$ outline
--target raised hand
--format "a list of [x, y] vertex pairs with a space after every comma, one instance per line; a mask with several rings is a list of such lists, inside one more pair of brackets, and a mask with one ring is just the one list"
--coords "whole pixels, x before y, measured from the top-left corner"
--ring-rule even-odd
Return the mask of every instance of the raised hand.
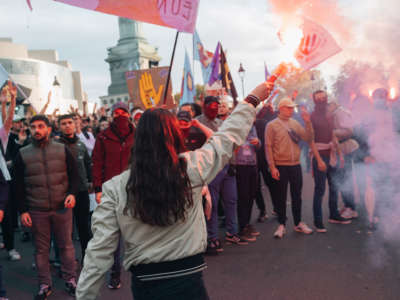
[[151, 75], [145, 72], [141, 76], [140, 80], [139, 81], [139, 89], [140, 97], [146, 109], [149, 108], [153, 107], [157, 105], [161, 99], [162, 94], [164, 86], [165, 85], [160, 85], [158, 92], [156, 92], [155, 87], [154, 87]]

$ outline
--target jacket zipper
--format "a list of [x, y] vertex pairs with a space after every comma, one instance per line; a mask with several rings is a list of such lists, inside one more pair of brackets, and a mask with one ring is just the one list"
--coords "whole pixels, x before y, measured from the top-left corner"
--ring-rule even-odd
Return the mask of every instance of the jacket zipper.
[[48, 202], [49, 210], [51, 210], [51, 194], [49, 181], [48, 174], [48, 168], [47, 164], [45, 151], [46, 147], [46, 145], [42, 150], [42, 156], [44, 165], [45, 173], [46, 183], [48, 191]]

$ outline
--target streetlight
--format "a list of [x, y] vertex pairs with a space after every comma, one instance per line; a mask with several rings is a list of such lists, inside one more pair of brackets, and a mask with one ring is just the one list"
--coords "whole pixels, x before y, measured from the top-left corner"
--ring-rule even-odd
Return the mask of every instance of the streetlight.
[[239, 76], [241, 79], [242, 84], [242, 88], [243, 100], [244, 98], [244, 84], [245, 70], [242, 65], [242, 63], [240, 63], [240, 66], [238, 71], [239, 75]]
[[50, 101], [54, 104], [51, 106], [55, 107], [52, 109], [56, 109], [56, 108], [60, 109], [60, 113], [61, 111], [61, 104], [62, 106], [61, 99], [61, 85], [56, 76], [55, 75], [52, 87], [52, 101]]

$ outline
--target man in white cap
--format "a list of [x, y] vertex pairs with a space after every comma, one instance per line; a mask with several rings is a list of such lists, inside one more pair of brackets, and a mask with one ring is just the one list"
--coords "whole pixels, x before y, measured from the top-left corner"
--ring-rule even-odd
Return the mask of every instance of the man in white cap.
[[305, 129], [295, 120], [291, 118], [296, 105], [290, 98], [286, 97], [280, 101], [278, 107], [279, 113], [278, 117], [267, 125], [265, 132], [266, 156], [276, 190], [275, 196], [276, 210], [278, 217], [279, 226], [274, 234], [275, 238], [282, 238], [286, 231], [285, 227], [286, 223], [286, 203], [288, 182], [290, 185], [290, 190], [292, 201], [292, 212], [294, 220], [294, 230], [306, 234], [311, 234], [313, 231], [303, 222], [301, 222], [301, 211], [302, 201], [301, 197], [302, 187], [302, 172], [300, 162], [300, 156], [301, 150], [298, 144], [301, 138], [307, 142], [311, 142], [313, 135], [313, 131], [309, 115], [306, 110], [302, 111], [302, 118], [305, 123]]

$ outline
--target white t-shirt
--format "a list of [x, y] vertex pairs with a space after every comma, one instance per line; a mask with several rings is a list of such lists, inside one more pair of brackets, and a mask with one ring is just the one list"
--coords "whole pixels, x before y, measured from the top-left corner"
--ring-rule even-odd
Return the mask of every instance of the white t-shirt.
[[77, 134], [77, 135], [80, 140], [86, 147], [90, 156], [92, 155], [92, 152], [94, 148], [95, 144], [95, 139], [92, 133], [91, 132], [87, 132], [87, 134], [89, 137], [90, 138], [86, 138], [82, 131], [81, 133]]

